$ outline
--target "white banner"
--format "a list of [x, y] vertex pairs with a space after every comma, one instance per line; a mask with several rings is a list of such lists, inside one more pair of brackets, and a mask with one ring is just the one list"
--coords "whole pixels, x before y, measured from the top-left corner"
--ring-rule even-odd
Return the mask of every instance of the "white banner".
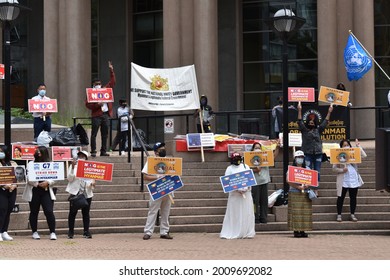
[[194, 65], [175, 68], [160, 69], [156, 68], [147, 68], [131, 63], [131, 108], [135, 109], [151, 111], [173, 111], [199, 109], [200, 105], [199, 100], [199, 96]]
[[64, 180], [65, 176], [64, 175], [64, 162], [30, 162], [28, 165], [28, 173], [27, 171], [29, 181], [35, 181], [56, 180]]

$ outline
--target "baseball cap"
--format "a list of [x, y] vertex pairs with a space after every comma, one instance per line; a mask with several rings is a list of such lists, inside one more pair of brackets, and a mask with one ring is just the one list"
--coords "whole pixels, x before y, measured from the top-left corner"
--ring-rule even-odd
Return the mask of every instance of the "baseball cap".
[[80, 151], [76, 154], [78, 155], [81, 154], [85, 155], [88, 160], [89, 153], [86, 151]]
[[294, 157], [303, 157], [304, 156], [304, 152], [300, 150], [299, 150], [294, 153]]
[[238, 153], [234, 152], [233, 154], [232, 152], [231, 158], [240, 157], [242, 156]]
[[165, 143], [161, 142], [157, 142], [157, 144], [156, 142], [153, 148], [154, 151], [156, 151], [160, 148], [165, 146]]

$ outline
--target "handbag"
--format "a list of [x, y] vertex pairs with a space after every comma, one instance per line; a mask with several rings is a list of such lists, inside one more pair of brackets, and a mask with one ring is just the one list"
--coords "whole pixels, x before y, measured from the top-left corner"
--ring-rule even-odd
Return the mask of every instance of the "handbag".
[[317, 199], [317, 195], [315, 193], [312, 189], [308, 189], [308, 195], [309, 199], [313, 200]]
[[78, 209], [76, 210], [81, 209], [88, 206], [89, 205], [87, 200], [83, 192], [80, 192], [76, 195], [70, 195], [68, 198], [68, 200], [70, 203], [71, 208]]

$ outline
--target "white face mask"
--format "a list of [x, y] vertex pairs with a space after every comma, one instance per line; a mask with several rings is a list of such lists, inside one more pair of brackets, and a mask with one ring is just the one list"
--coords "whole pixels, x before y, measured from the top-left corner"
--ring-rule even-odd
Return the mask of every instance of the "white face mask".
[[5, 153], [4, 152], [0, 152], [0, 159], [5, 159]]
[[255, 151], [261, 151], [261, 149], [260, 148], [256, 148], [256, 149], [253, 150]]
[[302, 158], [296, 158], [296, 162], [298, 165], [302, 165], [304, 161], [304, 159]]
[[46, 92], [46, 90], [40, 90], [39, 93], [40, 96], [45, 96]]
[[99, 89], [101, 88], [101, 85], [95, 85], [94, 88]]

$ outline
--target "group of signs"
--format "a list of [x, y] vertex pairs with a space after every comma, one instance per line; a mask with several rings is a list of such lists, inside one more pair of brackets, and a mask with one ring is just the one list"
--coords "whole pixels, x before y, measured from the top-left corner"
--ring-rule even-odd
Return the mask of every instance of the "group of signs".
[[[327, 103], [343, 106], [347, 106], [349, 101], [349, 92], [323, 86], [321, 86], [319, 93], [318, 100]], [[288, 102], [315, 102], [315, 93], [314, 88], [308, 88], [288, 87]]]
[[[71, 161], [75, 158], [77, 158], [77, 153], [81, 151], [81, 147], [63, 146], [51, 146], [52, 156], [52, 162], [35, 162], [31, 165], [28, 165], [27, 175], [29, 181], [55, 180], [65, 180], [65, 166], [64, 162]], [[76, 173], [76, 177], [80, 178], [93, 179], [103, 181], [112, 181], [113, 169], [113, 164], [93, 161], [78, 160]], [[14, 167], [9, 166], [5, 167], [0, 167], [0, 181], [6, 184], [26, 184], [26, 171], [24, 166], [18, 166]], [[28, 161], [34, 159], [34, 153], [38, 146], [18, 144], [12, 144], [12, 159], [17, 160], [24, 160]]]

